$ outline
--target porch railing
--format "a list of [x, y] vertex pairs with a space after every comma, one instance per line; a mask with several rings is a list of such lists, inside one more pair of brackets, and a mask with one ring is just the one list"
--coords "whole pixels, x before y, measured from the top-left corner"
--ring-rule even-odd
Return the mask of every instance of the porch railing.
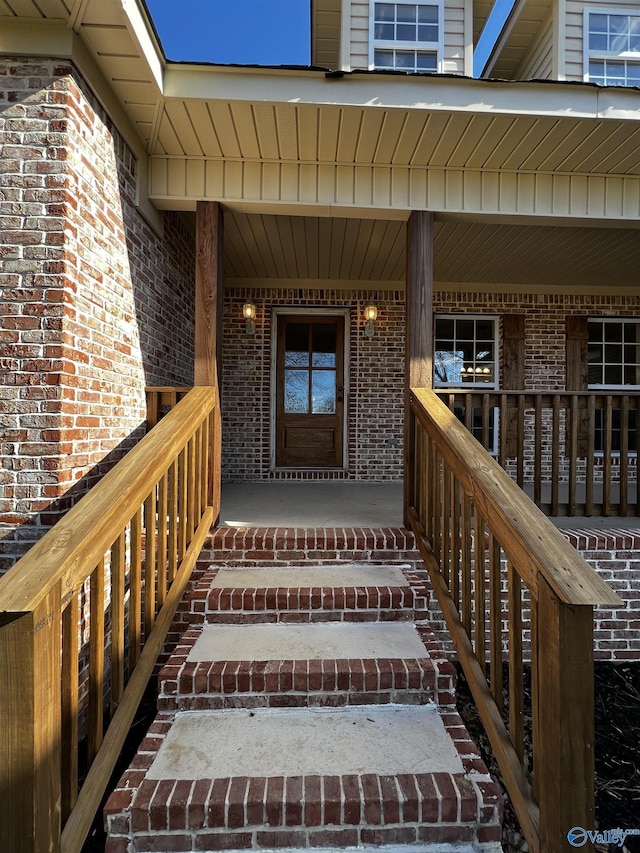
[[[593, 605], [621, 606], [622, 602], [468, 431], [432, 390], [413, 389], [410, 394], [408, 515], [448, 627], [530, 850], [548, 853], [569, 849], [566, 833], [574, 826], [594, 828]], [[525, 748], [525, 660], [531, 660], [532, 758]], [[508, 724], [503, 722], [503, 687], [507, 696]], [[503, 685], [503, 663], [506, 658], [508, 677]]]
[[640, 502], [638, 494], [637, 435], [640, 422], [640, 393], [612, 392], [577, 392], [513, 391], [465, 392], [457, 391], [437, 391], [439, 396], [520, 486], [548, 516], [640, 516]]
[[[195, 387], [72, 509], [0, 581], [0, 849], [5, 853], [79, 853], [83, 844], [205, 538], [219, 509], [216, 503], [219, 456], [210, 453], [212, 435], [219, 434], [219, 415], [214, 387]], [[83, 784], [79, 784], [79, 742], [85, 728], [89, 769]]]

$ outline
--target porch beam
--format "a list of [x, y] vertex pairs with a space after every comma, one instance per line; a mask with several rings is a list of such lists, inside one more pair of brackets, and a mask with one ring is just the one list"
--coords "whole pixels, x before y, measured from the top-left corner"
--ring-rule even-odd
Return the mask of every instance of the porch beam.
[[409, 509], [410, 479], [412, 467], [410, 457], [414, 450], [411, 445], [409, 425], [410, 415], [410, 388], [432, 388], [433, 382], [433, 236], [434, 213], [427, 211], [412, 211], [407, 223], [406, 302], [405, 371], [404, 464], [404, 492], [403, 513], [405, 526], [409, 527]]
[[221, 205], [216, 202], [199, 201], [196, 206], [196, 254], [195, 289], [194, 386], [214, 386], [217, 390], [216, 407], [212, 415], [208, 459], [209, 498], [211, 505], [219, 510], [220, 502], [221, 439], [220, 386], [222, 357], [223, 241], [223, 215]]

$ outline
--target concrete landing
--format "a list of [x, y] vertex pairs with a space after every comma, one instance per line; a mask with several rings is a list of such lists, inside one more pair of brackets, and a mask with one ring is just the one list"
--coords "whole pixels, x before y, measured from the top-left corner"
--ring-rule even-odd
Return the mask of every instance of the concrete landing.
[[463, 773], [463, 765], [435, 705], [427, 706], [365, 706], [360, 708], [270, 709], [179, 712], [147, 775], [148, 779], [214, 779], [234, 776], [259, 777], [276, 776], [337, 775], [370, 773], [385, 775], [423, 772], [426, 767], [433, 773]]
[[344, 623], [330, 624], [324, 623], [296, 625], [287, 623], [228, 626], [206, 625], [187, 657], [187, 661], [244, 661], [395, 658], [426, 658], [427, 652], [414, 624], [408, 623]]
[[293, 588], [332, 587], [389, 586], [393, 587], [408, 586], [408, 582], [400, 567], [345, 564], [345, 565], [302, 567], [226, 568], [219, 570], [211, 584], [212, 588], [280, 588], [289, 587]]

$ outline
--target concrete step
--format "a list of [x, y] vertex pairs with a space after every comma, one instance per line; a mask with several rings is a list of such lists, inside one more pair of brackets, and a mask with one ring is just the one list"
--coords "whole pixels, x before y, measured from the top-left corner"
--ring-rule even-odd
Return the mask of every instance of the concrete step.
[[348, 564], [301, 567], [225, 568], [212, 567], [203, 577], [191, 598], [192, 621], [228, 624], [241, 624], [265, 622], [286, 622], [293, 623], [337, 621], [351, 622], [372, 621], [425, 621], [428, 617], [428, 591], [423, 581], [410, 566]]
[[456, 712], [431, 705], [413, 706], [386, 705], [341, 708], [228, 710], [160, 713], [132, 766], [108, 801], [105, 812], [109, 835], [107, 851], [186, 851], [401, 845], [407, 849], [444, 850], [445, 844], [470, 846], [474, 850], [499, 851], [501, 798]]
[[210, 625], [187, 631], [176, 650], [160, 673], [158, 708], [165, 711], [231, 708], [330, 706], [394, 703], [421, 704], [432, 702], [445, 706], [454, 705], [455, 669], [444, 657], [440, 645], [428, 626], [404, 622], [368, 622], [364, 623], [261, 624], [251, 625]]

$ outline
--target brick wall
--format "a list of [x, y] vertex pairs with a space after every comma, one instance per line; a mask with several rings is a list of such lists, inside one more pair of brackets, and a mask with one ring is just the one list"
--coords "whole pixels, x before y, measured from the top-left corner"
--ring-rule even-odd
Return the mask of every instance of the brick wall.
[[0, 61], [0, 196], [2, 200], [0, 251], [0, 380], [3, 469], [0, 475], [0, 569], [7, 569], [139, 436], [144, 415], [144, 387], [148, 384], [189, 384], [192, 379], [194, 242], [178, 215], [167, 215], [163, 237], [159, 237], [135, 209], [136, 161], [74, 68], [58, 61]]
[[[382, 480], [399, 479], [402, 475], [402, 443], [403, 421], [402, 396], [404, 361], [404, 296], [401, 292], [371, 291], [313, 291], [293, 288], [256, 290], [228, 289], [225, 296], [223, 353], [223, 477], [230, 481], [269, 479], [339, 479]], [[350, 340], [348, 419], [348, 470], [344, 472], [270, 472], [270, 422], [272, 309], [278, 306], [344, 308], [349, 310], [349, 336]], [[379, 307], [374, 338], [365, 338], [363, 310], [370, 301]], [[249, 298], [257, 307], [256, 332], [254, 336], [246, 336], [242, 306]]]
[[[223, 406], [224, 412], [223, 461], [224, 479], [231, 481], [283, 478], [384, 480], [402, 477], [402, 413], [405, 305], [403, 292], [321, 291], [290, 289], [227, 289], [224, 308]], [[348, 308], [350, 312], [350, 394], [348, 400], [348, 470], [344, 472], [274, 472], [270, 470], [270, 415], [272, 308], [280, 306]], [[479, 293], [450, 292], [435, 292], [434, 311], [502, 315], [509, 312], [526, 315], [525, 388], [559, 391], [565, 387], [565, 317], [578, 314], [621, 316], [638, 314], [637, 297]], [[379, 307], [375, 335], [371, 340], [364, 336], [363, 308], [370, 300]], [[256, 334], [252, 337], [245, 335], [242, 304], [249, 299], [257, 305]]]

